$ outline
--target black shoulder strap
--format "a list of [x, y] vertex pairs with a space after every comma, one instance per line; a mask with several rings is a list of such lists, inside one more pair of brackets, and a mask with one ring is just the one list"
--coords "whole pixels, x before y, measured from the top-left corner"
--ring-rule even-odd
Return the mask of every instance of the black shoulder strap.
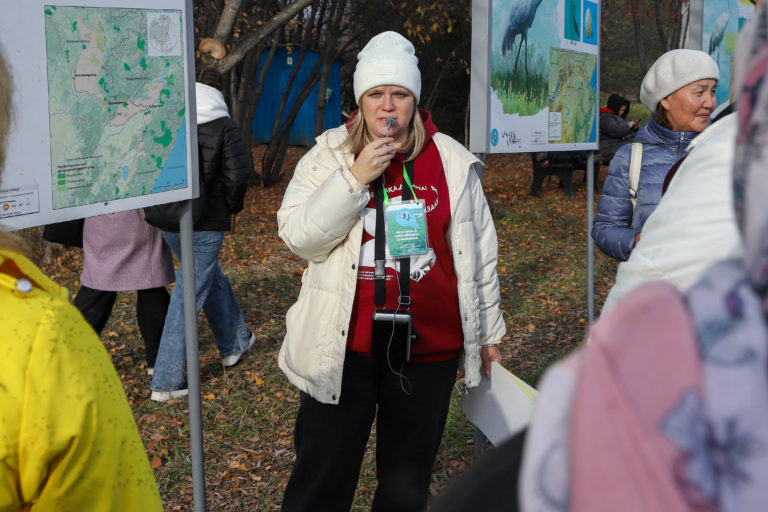
[[[376, 205], [376, 211], [374, 273], [375, 304], [377, 309], [384, 308], [386, 304], [385, 239], [385, 225], [383, 183], [383, 175], [374, 182], [374, 197]], [[399, 278], [400, 288], [400, 295], [398, 301], [398, 306], [410, 307], [410, 257], [400, 259], [400, 274]], [[412, 199], [411, 188], [403, 181], [401, 201], [407, 201]], [[411, 183], [413, 183], [414, 169], [412, 160], [405, 163], [405, 168]]]

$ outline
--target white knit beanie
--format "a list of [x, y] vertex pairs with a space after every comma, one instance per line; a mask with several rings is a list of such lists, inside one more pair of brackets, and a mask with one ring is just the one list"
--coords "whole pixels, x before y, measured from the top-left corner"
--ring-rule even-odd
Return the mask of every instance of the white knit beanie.
[[396, 32], [388, 31], [374, 36], [358, 54], [358, 61], [354, 74], [354, 91], [356, 102], [359, 106], [361, 96], [371, 88], [383, 85], [395, 85], [407, 88], [415, 97], [416, 105], [420, 99], [421, 78], [414, 46], [406, 39]]
[[665, 53], [658, 58], [647, 72], [641, 85], [640, 100], [651, 112], [655, 112], [658, 104], [664, 98], [686, 85], [704, 79], [710, 79], [719, 80], [719, 70], [716, 62], [710, 55], [703, 51], [687, 49], [675, 49]]

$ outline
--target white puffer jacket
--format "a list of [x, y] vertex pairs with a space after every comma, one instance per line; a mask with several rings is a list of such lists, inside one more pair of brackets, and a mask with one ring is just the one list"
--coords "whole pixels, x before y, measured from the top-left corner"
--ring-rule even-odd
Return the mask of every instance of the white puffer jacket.
[[710, 266], [720, 260], [741, 257], [743, 251], [733, 206], [732, 170], [738, 121], [737, 113], [732, 113], [709, 127], [693, 140], [688, 148], [688, 154], [671, 181], [667, 191], [643, 227], [641, 238], [628, 260], [619, 265], [615, 282], [606, 299], [601, 315], [613, 308], [623, 296], [644, 283], [657, 280], [667, 281], [684, 293], [695, 284]]
[[[347, 129], [342, 126], [327, 131], [316, 138], [317, 144], [299, 161], [278, 213], [279, 235], [294, 253], [309, 262], [302, 278], [302, 286], [298, 300], [289, 310], [286, 318], [287, 332], [279, 354], [279, 366], [294, 385], [322, 403], [337, 404], [339, 400], [348, 329], [354, 300], [363, 227], [362, 213], [369, 200], [368, 187], [359, 183], [349, 171], [354, 156], [338, 148], [347, 136]], [[496, 271], [497, 241], [494, 224], [479, 180], [473, 168], [481, 163], [460, 144], [446, 135], [438, 133], [432, 137], [441, 156], [449, 191], [452, 220], [449, 240], [458, 281], [458, 292], [464, 339], [465, 363], [465, 384], [470, 388], [480, 383], [480, 347], [499, 343], [506, 331], [500, 308], [500, 289]]]

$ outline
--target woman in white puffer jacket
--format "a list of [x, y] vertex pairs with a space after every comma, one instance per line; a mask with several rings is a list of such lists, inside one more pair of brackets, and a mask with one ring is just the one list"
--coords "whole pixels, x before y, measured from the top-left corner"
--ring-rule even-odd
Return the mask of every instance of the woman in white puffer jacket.
[[[278, 213], [279, 234], [293, 252], [308, 261], [298, 301], [287, 311], [287, 333], [279, 354], [279, 367], [302, 392], [295, 433], [297, 459], [283, 500], [283, 510], [347, 510], [351, 504], [371, 425], [376, 415], [378, 486], [373, 507], [384, 510], [419, 511], [426, 507], [432, 465], [439, 447], [461, 352], [465, 362], [465, 384], [471, 388], [480, 382], [481, 366], [488, 375], [491, 361], [501, 360], [497, 345], [505, 333], [496, 268], [497, 242], [494, 225], [475, 169], [482, 164], [458, 142], [438, 132], [426, 111], [417, 111], [421, 80], [412, 44], [395, 32], [386, 32], [374, 37], [359, 54], [353, 87], [360, 109], [347, 124], [318, 136], [316, 145], [300, 160]], [[388, 204], [387, 214], [400, 208], [427, 222], [426, 234], [407, 222], [414, 235], [426, 235], [426, 248], [407, 253], [410, 269], [403, 280], [399, 275], [403, 259], [393, 259], [393, 227], [388, 218], [389, 242], [379, 267], [374, 262], [376, 195]], [[411, 317], [414, 337], [398, 336], [393, 326], [372, 321], [375, 312], [385, 308]], [[411, 341], [409, 361], [395, 346]], [[381, 288], [375, 283], [376, 268], [384, 271]], [[377, 338], [374, 329], [391, 330]], [[418, 205], [406, 202], [409, 196], [416, 198]]]

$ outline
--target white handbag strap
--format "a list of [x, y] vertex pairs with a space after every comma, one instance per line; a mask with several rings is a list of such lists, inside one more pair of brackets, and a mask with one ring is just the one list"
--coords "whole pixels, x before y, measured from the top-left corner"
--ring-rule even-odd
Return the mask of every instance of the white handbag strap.
[[643, 147], [642, 143], [632, 143], [630, 164], [629, 173], [629, 191], [633, 209], [634, 212], [637, 200], [637, 195], [642, 159], [642, 153]]

